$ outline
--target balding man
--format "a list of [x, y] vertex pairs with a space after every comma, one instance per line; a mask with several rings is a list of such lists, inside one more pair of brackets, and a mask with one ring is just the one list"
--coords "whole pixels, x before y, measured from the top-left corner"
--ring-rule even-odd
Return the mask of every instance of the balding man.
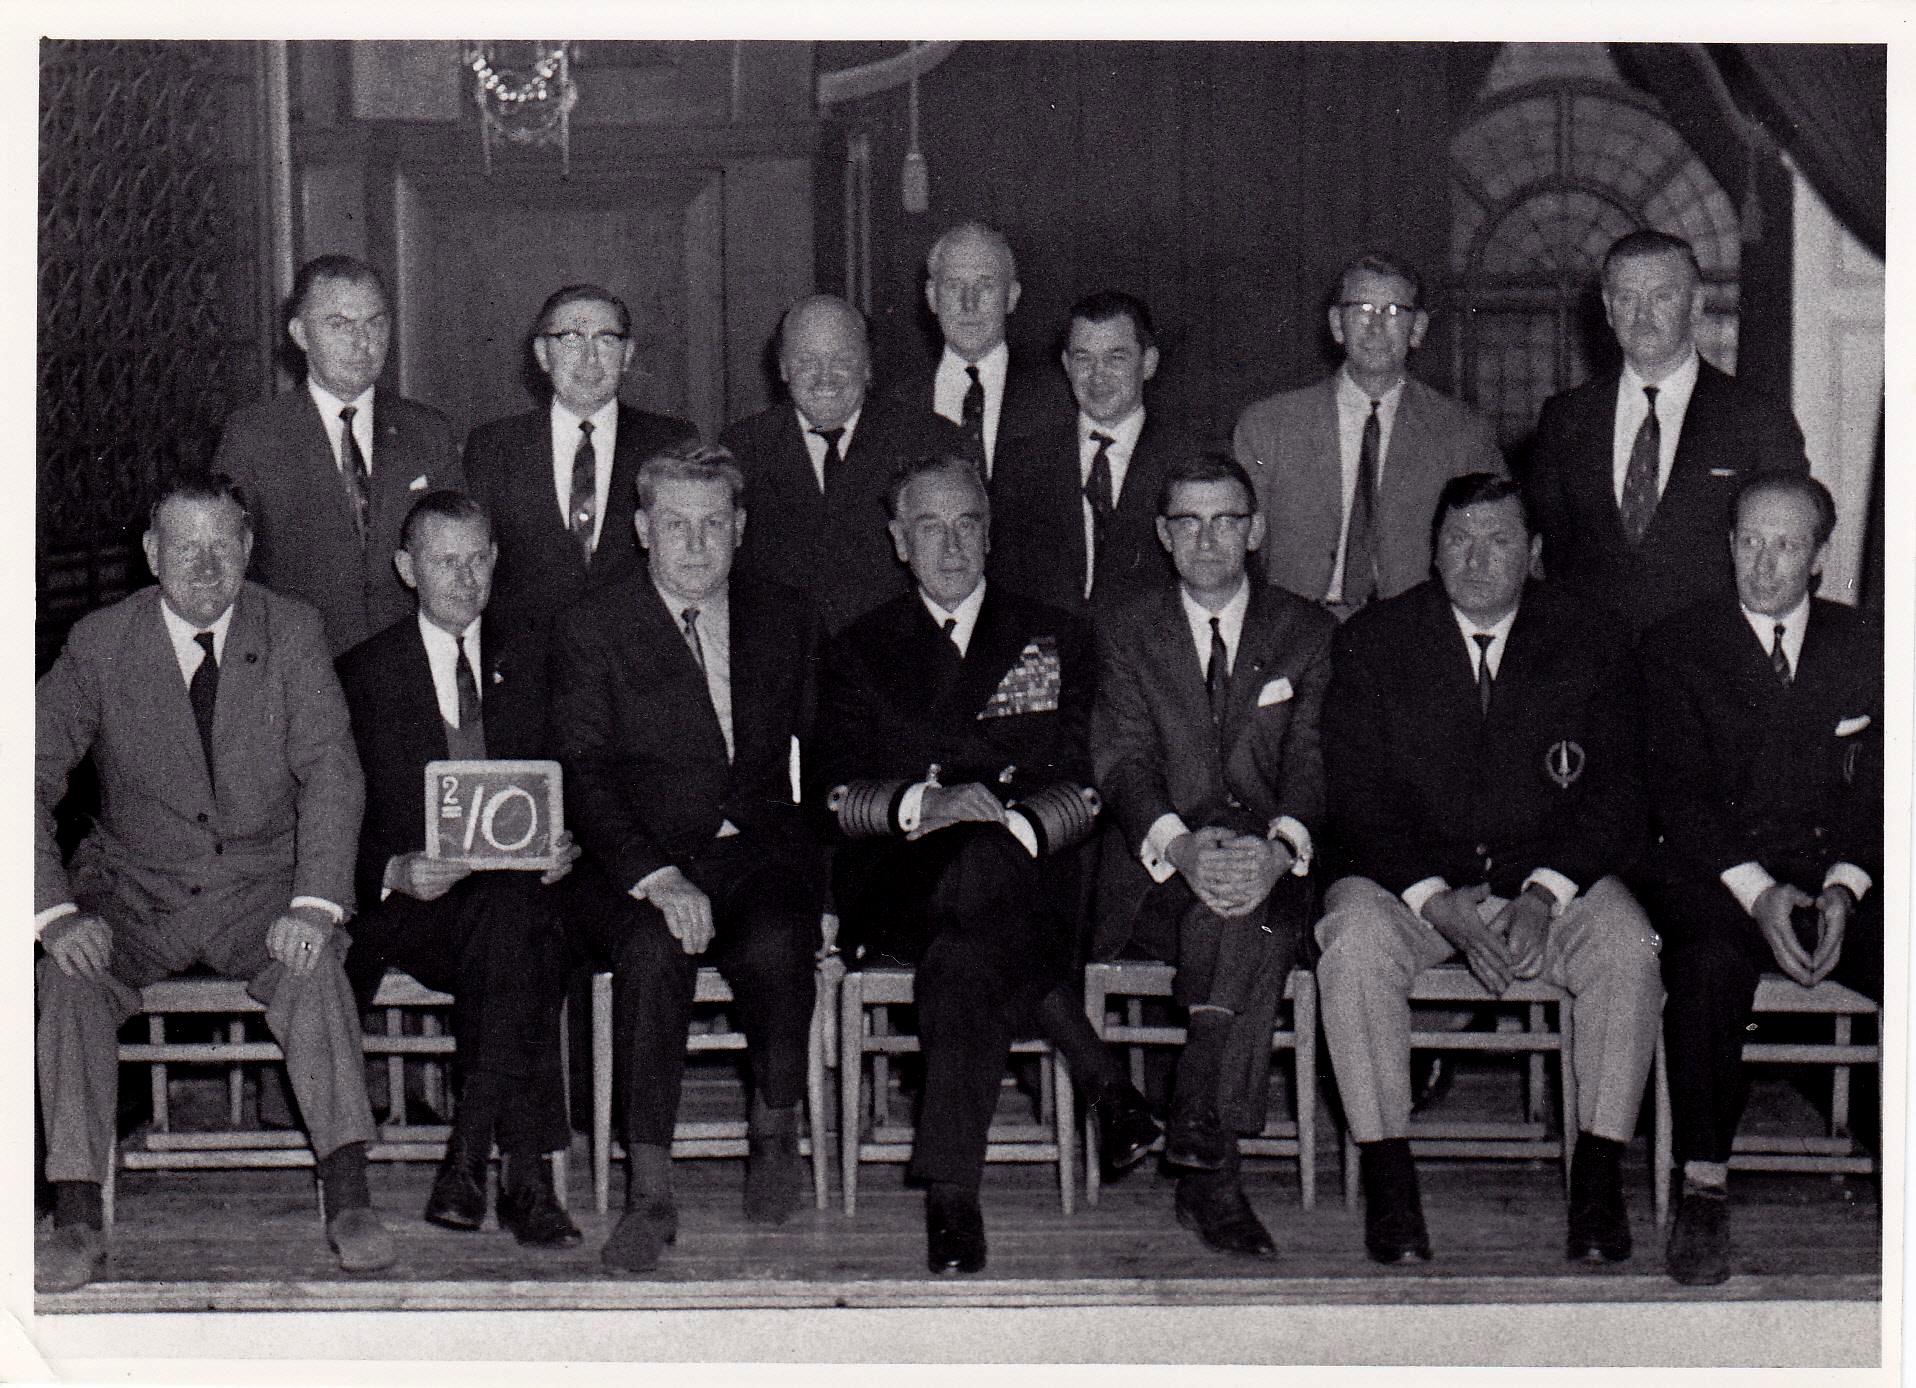
[[720, 438], [745, 474], [752, 520], [736, 558], [739, 571], [808, 592], [819, 606], [826, 631], [835, 634], [863, 614], [906, 591], [908, 582], [894, 559], [886, 526], [885, 491], [893, 469], [906, 458], [953, 451], [963, 446], [957, 426], [919, 405], [868, 395], [871, 373], [865, 318], [849, 303], [831, 295], [814, 295], [796, 302], [781, 319], [777, 340], [778, 369], [791, 399], [733, 423]]

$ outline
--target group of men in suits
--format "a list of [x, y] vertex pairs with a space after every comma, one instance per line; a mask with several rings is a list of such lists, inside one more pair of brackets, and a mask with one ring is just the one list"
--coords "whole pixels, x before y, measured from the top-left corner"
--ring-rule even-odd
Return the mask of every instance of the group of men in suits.
[[[669, 1159], [696, 967], [709, 960], [730, 982], [750, 1064], [746, 1215], [776, 1225], [799, 1205], [797, 1118], [821, 907], [828, 891], [850, 958], [914, 964], [926, 1072], [911, 1174], [925, 1185], [929, 1266], [975, 1272], [987, 1259], [978, 1190], [1006, 1052], [1022, 1030], [1058, 1045], [1093, 1108], [1106, 1169], [1122, 1171], [1162, 1142], [1179, 1220], [1215, 1249], [1267, 1258], [1275, 1245], [1240, 1186], [1237, 1136], [1262, 1129], [1273, 1012], [1294, 962], [1316, 960], [1333, 1065], [1360, 1156], [1370, 1254], [1390, 1262], [1431, 1255], [1408, 1140], [1408, 990], [1420, 970], [1459, 955], [1490, 992], [1542, 975], [1571, 992], [1580, 1048], [1568, 1256], [1613, 1261], [1631, 1252], [1618, 1160], [1633, 1131], [1665, 990], [1684, 1192], [1668, 1262], [1685, 1282], [1728, 1275], [1727, 1154], [1743, 1099], [1736, 1043], [1764, 967], [1880, 987], [1880, 643], [1873, 626], [1808, 594], [1835, 519], [1787, 412], [1699, 360], [1700, 278], [1687, 244], [1654, 232], [1624, 237], [1605, 260], [1602, 285], [1623, 368], [1546, 405], [1528, 485], [1508, 481], [1487, 424], [1406, 373], [1430, 322], [1414, 271], [1371, 255], [1346, 268], [1327, 314], [1344, 363], [1328, 380], [1247, 407], [1228, 455], [1208, 454], [1145, 406], [1161, 353], [1144, 303], [1105, 291], [1071, 307], [1061, 360], [1068, 396], [1015, 369], [1004, 333], [1021, 291], [1004, 236], [966, 222], [931, 246], [925, 292], [945, 345], [930, 371], [876, 392], [863, 316], [836, 297], [801, 299], [778, 324], [777, 369], [791, 397], [700, 445], [691, 426], [619, 401], [634, 350], [627, 307], [601, 286], [565, 286], [539, 310], [531, 349], [552, 390], [547, 406], [473, 430], [461, 460], [439, 416], [377, 387], [391, 326], [379, 276], [361, 261], [321, 256], [298, 276], [287, 331], [307, 357], [306, 385], [230, 421], [214, 478], [185, 478], [161, 496], [146, 543], [159, 586], [82, 622], [38, 693], [40, 1052], [57, 1212], [40, 1285], [79, 1286], [100, 1268], [99, 1181], [112, 1144], [112, 1032], [141, 984], [199, 961], [249, 979], [286, 1051], [343, 1266], [384, 1267], [393, 1247], [365, 1192], [367, 1110], [353, 1014], [389, 965], [453, 992], [464, 1090], [425, 1217], [451, 1229], [481, 1226], [491, 1150], [504, 1155], [497, 1219], [528, 1245], [576, 1244], [543, 1158], [569, 1140], [558, 1098], [558, 1004], [575, 961], [611, 966], [628, 1199], [601, 1260], [622, 1273], [652, 1269], [679, 1234]], [[563, 761], [571, 828], [543, 874], [472, 873], [424, 855], [418, 796], [431, 759], [543, 755]], [[1072, 981], [1083, 951], [1172, 960], [1187, 1030], [1164, 1127], [1088, 1027]], [[91, 752], [108, 790], [102, 819], [69, 868], [52, 845], [50, 814], [74, 762]]]

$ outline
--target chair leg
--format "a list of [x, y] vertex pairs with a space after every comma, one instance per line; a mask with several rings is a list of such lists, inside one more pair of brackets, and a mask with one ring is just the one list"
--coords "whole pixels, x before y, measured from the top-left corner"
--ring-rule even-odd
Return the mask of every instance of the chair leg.
[[828, 1033], [825, 1029], [830, 1015], [829, 1001], [832, 991], [830, 980], [821, 972], [815, 976], [815, 1003], [807, 1034], [807, 1113], [810, 1131], [812, 1172], [815, 1208], [823, 1211], [829, 1204], [829, 1159], [827, 1120], [826, 1054]]
[[550, 1153], [550, 1161], [553, 1183], [557, 1202], [560, 1208], [569, 1212], [570, 1208], [569, 1173], [569, 1154], [562, 1149]]
[[1359, 1202], [1359, 1159], [1356, 1141], [1346, 1127], [1341, 1145], [1342, 1161], [1342, 1176], [1344, 1203], [1347, 1210], [1355, 1210]]
[[592, 1040], [592, 1154], [595, 1209], [602, 1215], [609, 1209], [611, 1115], [613, 1080], [613, 1041], [612, 990], [610, 974], [595, 972], [592, 979], [592, 996], [590, 1020]]
[[1656, 1226], [1660, 1229], [1667, 1225], [1672, 1176], [1673, 1148], [1672, 1116], [1667, 1073], [1667, 1062], [1664, 1038], [1660, 1027], [1654, 1053], [1653, 1109], [1654, 1119], [1652, 1160], [1653, 1198]]
[[[1851, 1066], [1845, 1063], [1832, 1067], [1832, 1100], [1830, 1126], [1830, 1135], [1834, 1138], [1848, 1138], [1851, 1132], [1849, 1115], [1851, 1082]], [[1852, 1017], [1840, 1013], [1834, 1020], [1834, 1039], [1837, 1045], [1844, 1046], [1851, 1044], [1853, 1033]]]
[[[1055, 1133], [1059, 1152], [1058, 1163], [1063, 1214], [1070, 1215], [1075, 1212], [1076, 1180], [1074, 1157], [1076, 1116], [1072, 1081], [1062, 1053], [1054, 1049], [1048, 1060], [1053, 1076]], [[1087, 1156], [1088, 1165], [1096, 1159]]]
[[861, 1123], [862, 1045], [864, 1018], [862, 976], [856, 972], [847, 972], [841, 986], [839, 1012], [840, 1145], [841, 1151], [840, 1177], [844, 1214], [849, 1217], [855, 1213]]
[[[1527, 1057], [1526, 1073], [1525, 1114], [1527, 1120], [1534, 1123], [1542, 1121], [1546, 1112], [1547, 1100], [1546, 1093], [1547, 1079], [1545, 1054], [1539, 1051], [1531, 1051]], [[1531, 1003], [1526, 1011], [1526, 1030], [1540, 1035], [1547, 1030], [1544, 1004]]]
[[[148, 1069], [154, 1130], [161, 1132], [170, 1131], [168, 1068], [165, 1062], [156, 1062]], [[165, 1045], [165, 1019], [163, 1014], [155, 1013], [148, 1016], [148, 1040], [155, 1045]]]
[[1306, 1210], [1314, 1208], [1316, 1190], [1317, 1002], [1314, 974], [1300, 970], [1293, 972], [1293, 1022], [1295, 1034], [1294, 1061], [1294, 1098], [1296, 1113], [1301, 1206]]
[[[1099, 1203], [1101, 1179], [1101, 1154], [1097, 1144], [1094, 1116], [1088, 1106], [1083, 1120], [1085, 1197], [1087, 1206], [1094, 1207]], [[1094, 1032], [1102, 1043], [1106, 1028], [1105, 1010], [1106, 996], [1103, 970], [1098, 964], [1091, 964], [1084, 971], [1084, 999], [1086, 1016]]]
[[120, 1164], [119, 1146], [116, 1140], [109, 1149], [107, 1165], [102, 1184], [102, 1210], [104, 1231], [110, 1233], [114, 1226], [117, 1179], [117, 1171]]
[[[239, 1061], [228, 1063], [227, 1071], [228, 1123], [234, 1129], [240, 1129], [243, 1123], [244, 1067]], [[242, 1019], [236, 1018], [228, 1023], [226, 1033], [229, 1044], [242, 1044], [245, 1039], [245, 1024]]]
[[1559, 1058], [1563, 1132], [1562, 1147], [1562, 1169], [1566, 1195], [1569, 1191], [1573, 1153], [1579, 1130], [1579, 1109], [1578, 1090], [1574, 1064], [1574, 1026], [1572, 1001], [1566, 997], [1557, 1004], [1559, 1019]]
[[[1145, 1051], [1142, 1045], [1133, 1044], [1127, 1047], [1131, 1079], [1134, 1086], [1141, 1092], [1145, 1090], [1146, 1077]], [[1127, 1023], [1134, 1028], [1142, 1027], [1144, 1020], [1144, 999], [1132, 998], [1127, 1003]]]

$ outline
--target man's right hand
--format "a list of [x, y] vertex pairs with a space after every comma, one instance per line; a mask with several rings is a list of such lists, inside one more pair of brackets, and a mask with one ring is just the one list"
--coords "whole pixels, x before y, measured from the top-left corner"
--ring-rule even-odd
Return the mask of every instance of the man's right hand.
[[470, 874], [472, 869], [462, 862], [430, 857], [422, 852], [395, 855], [389, 860], [382, 881], [386, 888], [423, 901], [433, 901], [443, 896], [458, 882]]
[[41, 945], [65, 975], [81, 977], [91, 981], [101, 979], [107, 972], [113, 946], [111, 930], [100, 916], [89, 913], [80, 913], [62, 917], [47, 926], [41, 937]]
[[676, 867], [666, 867], [646, 888], [646, 899], [660, 911], [669, 930], [689, 956], [702, 954], [709, 946], [715, 932], [709, 898]]
[[967, 822], [1004, 823], [1007, 817], [1004, 806], [989, 788], [980, 783], [972, 782], [949, 787], [928, 786], [921, 797], [918, 826], [906, 836], [915, 839], [955, 824]]
[[1814, 905], [1813, 899], [1799, 889], [1785, 882], [1777, 882], [1765, 890], [1754, 903], [1752, 914], [1763, 934], [1780, 970], [1802, 986], [1811, 986], [1816, 977], [1810, 956], [1802, 949], [1792, 926], [1791, 912], [1798, 907]]
[[1264, 898], [1258, 891], [1260, 866], [1252, 854], [1238, 845], [1239, 836], [1222, 826], [1207, 826], [1182, 834], [1167, 847], [1165, 855], [1208, 909], [1227, 918], [1244, 914]]
[[1483, 921], [1478, 908], [1489, 895], [1488, 883], [1481, 883], [1470, 886], [1439, 891], [1423, 904], [1422, 916], [1452, 945], [1463, 955], [1472, 973], [1487, 990], [1500, 997], [1514, 977], [1514, 962], [1505, 943], [1491, 927]]

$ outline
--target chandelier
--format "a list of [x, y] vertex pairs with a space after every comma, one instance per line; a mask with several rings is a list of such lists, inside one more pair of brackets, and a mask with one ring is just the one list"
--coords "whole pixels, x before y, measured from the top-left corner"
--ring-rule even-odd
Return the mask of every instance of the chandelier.
[[502, 141], [520, 145], [558, 147], [562, 163], [562, 177], [570, 173], [569, 118], [579, 96], [569, 71], [575, 55], [570, 42], [534, 45], [537, 56], [530, 69], [513, 69], [495, 64], [490, 45], [476, 42], [466, 45], [463, 63], [473, 75], [473, 100], [479, 109], [485, 172], [490, 177], [495, 143]]

